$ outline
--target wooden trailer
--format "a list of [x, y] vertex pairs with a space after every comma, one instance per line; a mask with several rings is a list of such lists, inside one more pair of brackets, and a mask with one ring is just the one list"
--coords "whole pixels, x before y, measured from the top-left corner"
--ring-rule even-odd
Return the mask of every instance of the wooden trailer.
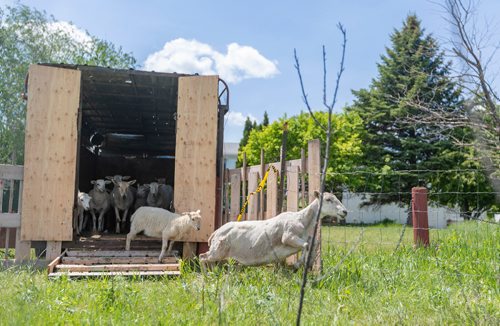
[[185, 239], [184, 252], [196, 250], [192, 244], [206, 242], [209, 236], [222, 221], [222, 187], [223, 165], [222, 155], [224, 115], [228, 109], [228, 90], [226, 84], [216, 76], [205, 76], [123, 70], [89, 66], [69, 65], [36, 64], [30, 66], [28, 75], [25, 156], [21, 220], [21, 241], [43, 241], [47, 243], [47, 259], [59, 256], [64, 248], [79, 243], [72, 224], [77, 190], [90, 191], [92, 180], [115, 174], [129, 175], [139, 183], [148, 183], [160, 178], [174, 187], [174, 207], [179, 212], [200, 209], [202, 214], [202, 230], [189, 234]]

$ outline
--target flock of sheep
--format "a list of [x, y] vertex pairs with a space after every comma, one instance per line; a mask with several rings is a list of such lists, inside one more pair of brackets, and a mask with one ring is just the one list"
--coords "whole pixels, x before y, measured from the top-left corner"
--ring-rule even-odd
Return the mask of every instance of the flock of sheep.
[[[87, 224], [87, 217], [85, 212], [89, 211], [92, 216], [92, 233], [104, 232], [104, 220], [108, 211], [114, 209], [116, 221], [115, 233], [119, 233], [126, 229], [128, 211], [135, 210], [130, 219], [130, 231], [127, 236], [126, 250], [130, 250], [130, 243], [138, 233], [143, 232], [146, 236], [162, 237], [162, 249], [159, 260], [166, 254], [170, 254], [174, 242], [183, 236], [192, 229], [199, 230], [201, 223], [200, 210], [178, 214], [174, 213], [173, 202], [173, 188], [163, 183], [156, 182], [140, 185], [136, 188], [132, 186], [137, 180], [126, 181], [131, 178], [127, 176], [116, 175], [105, 179], [92, 180], [93, 189], [86, 193], [79, 191], [77, 198], [77, 218], [74, 224], [78, 235], [82, 234]], [[109, 192], [105, 185], [113, 184], [113, 189]]]
[[[132, 207], [135, 211], [130, 218], [130, 231], [127, 235], [125, 249], [130, 251], [130, 242], [142, 231], [146, 236], [162, 238], [162, 248], [159, 258], [160, 263], [164, 256], [170, 254], [174, 243], [183, 237], [192, 230], [200, 230], [201, 226], [200, 210], [178, 214], [174, 213], [172, 205], [173, 191], [171, 186], [156, 182], [139, 186], [137, 190], [132, 186], [136, 180], [126, 181], [130, 177], [114, 176], [92, 181], [94, 188], [87, 194], [78, 192], [78, 211], [77, 232], [81, 233], [85, 224], [84, 217], [85, 210], [90, 210], [93, 220], [93, 232], [102, 232], [105, 213], [113, 207], [116, 215], [116, 233], [124, 229], [128, 212]], [[315, 198], [308, 206], [297, 212], [284, 212], [270, 219], [258, 221], [229, 222], [214, 231], [208, 240], [209, 251], [200, 255], [202, 266], [213, 262], [222, 261], [232, 258], [244, 265], [258, 265], [280, 261], [293, 254], [310, 247], [310, 237], [314, 230], [314, 221], [319, 212], [320, 217], [331, 216], [344, 219], [347, 214], [346, 208], [333, 194], [325, 192], [321, 195], [315, 190]], [[114, 183], [114, 189], [109, 193], [106, 189], [106, 184]], [[296, 266], [304, 263], [305, 254]]]
[[[115, 175], [106, 177], [106, 179], [99, 179], [90, 181], [93, 187], [88, 194], [83, 192], [79, 191], [77, 205], [78, 209], [77, 220], [75, 224], [77, 234], [81, 235], [87, 225], [87, 217], [85, 213], [88, 210], [92, 216], [92, 233], [104, 232], [104, 220], [108, 211], [114, 209], [116, 221], [116, 227], [115, 232], [119, 233], [125, 229], [129, 211], [137, 211], [141, 206], [159, 207], [173, 211], [173, 190], [172, 186], [156, 182], [140, 185], [136, 188], [132, 186], [137, 180], [126, 181], [131, 178], [128, 176]], [[105, 187], [112, 183], [114, 188], [110, 191]]]

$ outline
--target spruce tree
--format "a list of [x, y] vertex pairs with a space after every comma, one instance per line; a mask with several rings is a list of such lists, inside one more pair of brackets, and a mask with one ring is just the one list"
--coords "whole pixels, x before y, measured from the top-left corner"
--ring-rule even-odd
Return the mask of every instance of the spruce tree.
[[[444, 162], [442, 154], [453, 150], [453, 145], [449, 134], [443, 133], [442, 129], [427, 123], [418, 123], [426, 119], [419, 119], [425, 112], [416, 107], [414, 103], [425, 103], [427, 107], [445, 107], [449, 110], [458, 110], [461, 106], [460, 90], [450, 78], [450, 63], [445, 62], [444, 55], [432, 35], [425, 35], [420, 22], [415, 15], [408, 15], [401, 30], [396, 30], [391, 36], [392, 46], [386, 49], [386, 54], [381, 57], [381, 61], [378, 65], [378, 77], [373, 79], [369, 88], [353, 92], [356, 98], [354, 104], [349, 110], [357, 112], [364, 121], [366, 132], [364, 138], [365, 149], [364, 168], [375, 172], [367, 182], [370, 191], [376, 193], [370, 198], [369, 204], [381, 204], [393, 202], [409, 202], [411, 187], [427, 184], [432, 177], [424, 172], [414, 172], [442, 168], [445, 163], [448, 167], [451, 162]], [[390, 171], [408, 171], [402, 174]]]

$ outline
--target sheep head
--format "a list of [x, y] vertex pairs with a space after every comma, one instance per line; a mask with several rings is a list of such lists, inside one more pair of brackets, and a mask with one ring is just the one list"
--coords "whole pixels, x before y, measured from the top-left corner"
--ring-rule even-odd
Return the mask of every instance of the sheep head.
[[101, 192], [105, 192], [106, 190], [106, 185], [111, 183], [111, 181], [100, 179], [96, 179], [98, 180], [93, 180], [92, 179], [91, 184], [94, 185], [94, 189], [95, 189]]
[[[336, 196], [327, 192], [323, 192], [323, 204], [321, 214], [322, 217], [327, 216], [331, 216], [336, 217], [339, 219], [344, 220], [347, 214], [347, 210], [345, 207]], [[319, 192], [315, 192], [315, 196], [319, 199]]]
[[89, 194], [79, 191], [78, 192], [77, 198], [78, 202], [78, 206], [79, 205], [84, 208], [83, 209], [87, 211], [90, 209], [90, 205], [91, 197]]
[[188, 212], [187, 214], [189, 217], [191, 226], [195, 229], [199, 231], [201, 228], [201, 219], [200, 210], [198, 210], [194, 212]]
[[126, 198], [128, 188], [136, 182], [136, 180], [132, 180], [130, 181], [120, 181], [117, 183], [114, 184], [118, 187], [119, 196], [122, 198]]

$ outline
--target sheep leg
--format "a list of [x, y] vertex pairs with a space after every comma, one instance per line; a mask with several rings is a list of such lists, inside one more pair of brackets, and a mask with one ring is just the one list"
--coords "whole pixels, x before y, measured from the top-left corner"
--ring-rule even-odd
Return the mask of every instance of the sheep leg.
[[173, 245], [175, 242], [174, 240], [170, 240], [170, 241], [167, 251], [167, 255], [170, 256], [172, 251]]
[[97, 219], [93, 208], [91, 211], [91, 212], [93, 223], [93, 233], [96, 233], [97, 231]]
[[119, 211], [117, 207], [115, 207], [116, 224], [116, 230], [115, 230], [117, 234], [120, 233], [120, 222], [121, 220]]
[[285, 232], [282, 237], [282, 238], [281, 242], [284, 244], [294, 248], [301, 249], [307, 249], [308, 245], [309, 245], [307, 241], [304, 240], [295, 234], [289, 232]]
[[105, 212], [106, 211], [102, 210], [99, 215], [98, 222], [98, 231], [101, 232], [103, 231], [104, 227], [104, 216]]
[[122, 217], [121, 222], [122, 230], [125, 230], [126, 223], [127, 219], [128, 211], [129, 209], [127, 208], [124, 212], [123, 216]]
[[137, 234], [135, 231], [136, 230], [132, 230], [127, 234], [126, 241], [126, 246], [125, 250], [128, 251], [130, 250], [130, 247], [131, 241], [135, 239]]
[[81, 212], [78, 212], [77, 221], [76, 229], [77, 231], [77, 235], [80, 235], [83, 228], [83, 212], [79, 211]]
[[167, 248], [168, 244], [168, 238], [163, 237], [162, 242], [162, 249], [158, 259], [158, 261], [160, 264], [162, 260], [165, 255], [165, 252]]

